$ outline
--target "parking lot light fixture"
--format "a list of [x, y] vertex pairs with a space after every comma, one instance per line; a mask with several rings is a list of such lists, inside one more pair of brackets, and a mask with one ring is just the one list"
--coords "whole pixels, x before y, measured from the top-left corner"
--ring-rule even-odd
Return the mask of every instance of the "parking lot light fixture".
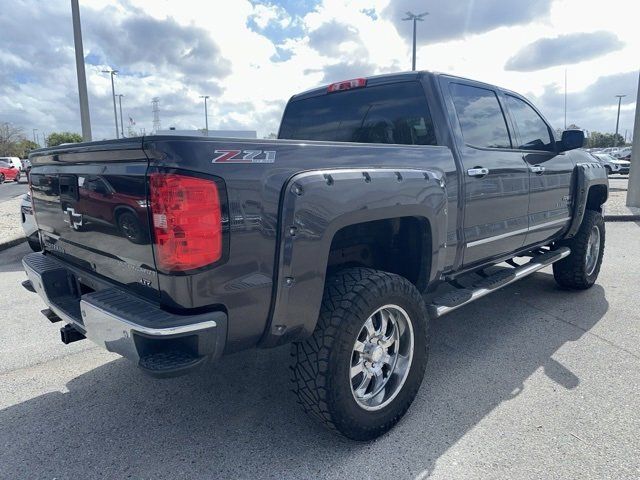
[[199, 97], [204, 99], [205, 124], [205, 135], [208, 136], [208, 118], [207, 103], [207, 99], [210, 98], [208, 95], [202, 95]]
[[409, 11], [406, 12], [407, 18], [401, 19], [404, 21], [413, 21], [413, 47], [412, 66], [412, 70], [415, 71], [416, 69], [416, 21], [424, 21], [423, 16], [424, 17], [430, 14], [426, 12], [416, 15]]
[[118, 94], [119, 103], [120, 121], [120, 129], [121, 137], [123, 138], [125, 137], [123, 127], [123, 123], [122, 104], [122, 97], [124, 97], [124, 95], [122, 94]]
[[74, 43], [76, 66], [79, 97], [79, 102], [81, 118], [82, 135], [84, 141], [92, 141], [87, 89], [83, 46], [81, 28], [79, 5], [79, 0], [71, 0], [73, 30], [74, 36]]
[[622, 98], [626, 97], [626, 95], [619, 95], [621, 94], [615, 96], [618, 98], [617, 118], [616, 122], [616, 126], [614, 140], [614, 145], [612, 146], [616, 147], [617, 145], [617, 139], [619, 131], [619, 119], [620, 115], [621, 103]]
[[635, 117], [633, 133], [631, 140], [632, 144], [631, 155], [631, 162], [629, 175], [626, 205], [630, 207], [640, 207], [640, 75], [639, 73], [636, 101]]
[[114, 75], [117, 75], [118, 70], [102, 70], [103, 73], [109, 73], [111, 79], [112, 93], [113, 105], [115, 125], [116, 139], [119, 138], [118, 120], [117, 115], [116, 101], [115, 96], [116, 98], [114, 83]]

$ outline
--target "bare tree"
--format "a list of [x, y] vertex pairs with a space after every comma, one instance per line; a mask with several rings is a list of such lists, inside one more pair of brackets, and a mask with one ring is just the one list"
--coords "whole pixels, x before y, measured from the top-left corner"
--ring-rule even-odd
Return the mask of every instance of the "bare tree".
[[16, 146], [21, 142], [26, 139], [22, 128], [18, 127], [6, 122], [0, 124], [0, 156], [14, 156], [16, 153]]

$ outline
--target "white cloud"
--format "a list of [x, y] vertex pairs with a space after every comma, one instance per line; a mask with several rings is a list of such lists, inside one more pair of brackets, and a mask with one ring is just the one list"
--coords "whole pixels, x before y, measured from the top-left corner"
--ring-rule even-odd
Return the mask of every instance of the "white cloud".
[[[366, 1], [322, 0], [302, 13], [288, 10], [277, 2], [237, 0], [231, 2], [191, 0], [82, 0], [81, 7], [85, 52], [91, 59], [87, 72], [94, 137], [101, 138], [113, 136], [113, 115], [109, 77], [99, 71], [107, 67], [118, 68], [122, 74], [116, 78], [116, 88], [123, 97], [124, 117], [133, 116], [138, 126], [151, 131], [151, 98], [160, 97], [162, 127], [202, 128], [204, 123], [201, 95], [211, 94], [209, 127], [251, 128], [263, 135], [276, 131], [285, 102], [292, 94], [331, 81], [368, 74], [410, 69], [411, 46], [407, 35], [410, 22], [400, 22], [393, 12], [399, 4], [385, 0]], [[472, 6], [486, 5], [487, 13], [512, 0], [486, 0], [445, 12], [431, 6], [429, 16], [418, 26], [422, 34], [418, 50], [418, 67], [456, 74], [494, 83], [535, 97], [552, 122], [557, 123], [561, 116], [555, 98], [564, 90], [564, 65], [528, 72], [507, 71], [504, 64], [524, 47], [542, 39], [580, 33], [609, 32], [619, 38], [623, 48], [567, 65], [569, 93], [578, 94], [593, 85], [603, 89], [597, 78], [635, 70], [640, 41], [632, 19], [626, 0], [610, 0], [605, 8], [594, 0], [537, 0], [535, 5], [539, 10], [524, 16], [513, 8], [505, 18], [484, 18]], [[42, 131], [79, 129], [76, 85], [70, 13], [67, 3], [29, 1], [11, 3], [0, 22], [0, 32], [11, 32], [16, 25], [17, 42], [0, 42], [0, 121], [7, 120]], [[613, 97], [610, 105], [592, 106], [569, 102], [569, 120], [591, 130], [613, 130], [616, 114]], [[619, 86], [630, 90], [621, 114], [621, 130], [632, 128], [634, 87]], [[457, 15], [465, 21], [466, 28], [460, 29]]]
[[257, 26], [261, 29], [265, 29], [270, 23], [274, 23], [278, 25], [282, 28], [285, 28], [291, 24], [293, 20], [291, 16], [287, 13], [285, 9], [277, 5], [256, 4], [254, 7], [253, 14], [249, 17], [254, 20]]

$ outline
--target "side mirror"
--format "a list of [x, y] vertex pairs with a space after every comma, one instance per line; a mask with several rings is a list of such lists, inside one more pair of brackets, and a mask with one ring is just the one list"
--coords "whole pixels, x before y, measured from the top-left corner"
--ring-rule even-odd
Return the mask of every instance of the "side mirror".
[[579, 148], [583, 147], [585, 138], [583, 130], [574, 129], [572, 130], [567, 130], [563, 131], [561, 140], [559, 143], [559, 150], [562, 152]]

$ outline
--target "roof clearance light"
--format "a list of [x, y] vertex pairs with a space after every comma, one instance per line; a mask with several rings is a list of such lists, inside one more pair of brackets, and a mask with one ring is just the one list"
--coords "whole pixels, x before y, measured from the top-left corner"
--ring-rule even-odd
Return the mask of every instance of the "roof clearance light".
[[327, 93], [329, 93], [357, 88], [361, 88], [366, 86], [367, 80], [364, 78], [356, 78], [358, 79], [353, 79], [334, 83], [329, 85], [327, 89]]

